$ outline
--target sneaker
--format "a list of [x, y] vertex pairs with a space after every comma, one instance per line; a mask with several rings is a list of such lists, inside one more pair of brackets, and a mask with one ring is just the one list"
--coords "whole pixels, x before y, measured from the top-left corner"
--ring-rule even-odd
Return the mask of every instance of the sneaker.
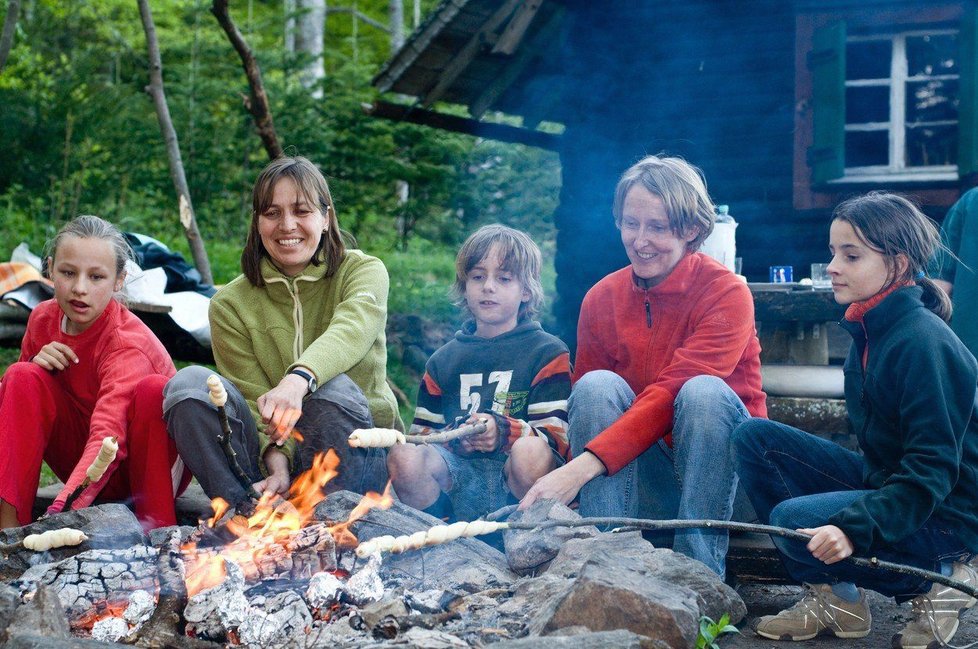
[[[914, 598], [911, 602], [914, 619], [899, 633], [893, 636], [891, 645], [895, 649], [926, 649], [930, 647], [943, 647], [952, 639], [958, 628], [960, 613], [975, 606], [977, 600], [969, 595], [939, 583], [934, 583], [930, 591]], [[971, 586], [978, 585], [978, 571], [968, 563], [954, 562], [953, 567], [952, 578]]]
[[871, 613], [863, 590], [859, 589], [860, 599], [856, 602], [849, 602], [835, 595], [828, 584], [811, 585], [806, 583], [807, 592], [799, 602], [776, 615], [763, 617], [756, 621], [754, 629], [757, 634], [768, 639], [799, 641], [808, 640], [822, 634], [831, 635], [841, 638], [862, 638], [870, 633], [872, 621]]

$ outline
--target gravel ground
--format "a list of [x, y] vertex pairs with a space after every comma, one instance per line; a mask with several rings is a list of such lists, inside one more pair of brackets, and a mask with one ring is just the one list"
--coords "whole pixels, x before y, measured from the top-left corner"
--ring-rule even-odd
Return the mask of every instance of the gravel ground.
[[[840, 639], [825, 635], [803, 643], [783, 643], [759, 637], [750, 629], [749, 622], [752, 618], [775, 613], [790, 606], [800, 598], [803, 588], [792, 586], [742, 585], [738, 589], [748, 608], [748, 620], [741, 624], [741, 634], [724, 636], [718, 644], [724, 649], [771, 648], [779, 647], [853, 649], [888, 649], [891, 645], [891, 639], [911, 618], [909, 603], [898, 605], [891, 599], [873, 592], [868, 592], [873, 618], [873, 629], [869, 635], [861, 639]], [[978, 606], [964, 614], [958, 631], [951, 643], [951, 647], [962, 647], [978, 642]]]

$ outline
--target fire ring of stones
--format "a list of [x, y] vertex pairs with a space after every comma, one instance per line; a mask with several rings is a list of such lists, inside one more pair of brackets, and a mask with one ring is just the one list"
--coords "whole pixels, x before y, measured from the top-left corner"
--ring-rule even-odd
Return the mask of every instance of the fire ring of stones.
[[[747, 613], [741, 597], [701, 564], [669, 550], [653, 548], [638, 532], [608, 533], [585, 527], [522, 531], [510, 530], [487, 540], [506, 552], [477, 539], [465, 539], [409, 552], [358, 559], [353, 550], [358, 542], [383, 535], [411, 534], [437, 525], [440, 521], [397, 502], [364, 512], [361, 495], [341, 491], [330, 494], [297, 529], [273, 530], [267, 518], [260, 529], [229, 517], [208, 526], [157, 529], [147, 538], [126, 506], [109, 504], [56, 515], [23, 528], [0, 531], [0, 542], [13, 545], [31, 533], [64, 527], [78, 528], [90, 537], [79, 546], [34, 553], [20, 548], [0, 558], [0, 645], [11, 648], [104, 646], [108, 643], [182, 647], [462, 647], [492, 644], [499, 647], [694, 647], [701, 615], [717, 619], [727, 613], [736, 625]], [[509, 520], [577, 519], [576, 513], [561, 505], [545, 500]], [[279, 507], [272, 518], [289, 519], [289, 508]]]

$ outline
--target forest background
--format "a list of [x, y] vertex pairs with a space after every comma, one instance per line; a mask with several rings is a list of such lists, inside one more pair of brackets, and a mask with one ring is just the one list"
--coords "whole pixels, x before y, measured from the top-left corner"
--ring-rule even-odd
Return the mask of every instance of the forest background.
[[[296, 0], [238, 0], [230, 3], [230, 14], [259, 63], [279, 141], [287, 154], [306, 156], [319, 165], [329, 181], [341, 226], [355, 237], [360, 248], [384, 260], [391, 276], [390, 314], [416, 314], [455, 326], [459, 316], [448, 295], [457, 245], [480, 224], [499, 222], [528, 231], [545, 253], [545, 288], [552, 296], [554, 232], [550, 217], [557, 203], [560, 181], [559, 161], [554, 153], [370, 117], [361, 108], [378, 97], [369, 81], [407, 34], [438, 4], [438, 0], [343, 0], [315, 3], [326, 7], [321, 59], [296, 48], [288, 25], [305, 18]], [[127, 231], [151, 235], [193, 262], [183, 230], [161, 130], [147, 87], [150, 82], [147, 43], [136, 0], [20, 0], [12, 47], [0, 73], [0, 261], [23, 241], [36, 254], [64, 222], [79, 214], [98, 214]], [[250, 217], [250, 191], [256, 175], [269, 160], [244, 101], [250, 91], [240, 60], [204, 0], [151, 0], [167, 101], [179, 142], [193, 208], [216, 285], [226, 283], [240, 272], [239, 259]], [[393, 381], [413, 399], [417, 376], [392, 355], [389, 371]], [[322, 60], [322, 75], [310, 83], [304, 76]], [[0, 368], [16, 359], [16, 350], [4, 350]], [[2, 20], [16, 0], [0, 0]], [[438, 106], [439, 110], [461, 114], [458, 107]]]

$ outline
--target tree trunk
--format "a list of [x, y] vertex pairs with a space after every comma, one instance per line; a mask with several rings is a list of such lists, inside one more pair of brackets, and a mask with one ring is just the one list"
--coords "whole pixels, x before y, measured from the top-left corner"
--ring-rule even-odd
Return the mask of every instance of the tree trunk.
[[400, 49], [403, 44], [405, 39], [404, 26], [404, 11], [403, 0], [389, 0], [388, 9], [390, 28], [390, 40], [392, 53]]
[[283, 150], [278, 140], [268, 102], [268, 98], [263, 85], [260, 68], [250, 49], [228, 14], [228, 0], [214, 0], [211, 10], [241, 59], [249, 83], [250, 95], [245, 100], [245, 106], [252, 115], [260, 137], [270, 159], [275, 159], [283, 155]]
[[285, 18], [284, 41], [285, 50], [287, 54], [295, 54], [295, 38], [296, 22], [295, 18], [296, 6], [296, 0], [283, 0], [283, 6]]
[[312, 96], [318, 99], [322, 98], [322, 81], [325, 76], [324, 61], [324, 36], [326, 13], [326, 0], [295, 0], [298, 12], [295, 23], [295, 52], [303, 58], [304, 63], [299, 75], [299, 80], [303, 87], [310, 90]]
[[2, 33], [0, 33], [0, 71], [2, 71], [11, 48], [12, 48], [19, 8], [19, 0], [9, 0], [7, 11]]
[[162, 64], [152, 14], [147, 0], [137, 0], [146, 37], [149, 59], [150, 84], [146, 89], [153, 99], [167, 152], [171, 177], [178, 195], [180, 220], [189, 244], [194, 263], [204, 283], [213, 285], [213, 279], [206, 251], [200, 236], [195, 217], [180, 151], [178, 138], [171, 119], [164, 91], [162, 73]]

